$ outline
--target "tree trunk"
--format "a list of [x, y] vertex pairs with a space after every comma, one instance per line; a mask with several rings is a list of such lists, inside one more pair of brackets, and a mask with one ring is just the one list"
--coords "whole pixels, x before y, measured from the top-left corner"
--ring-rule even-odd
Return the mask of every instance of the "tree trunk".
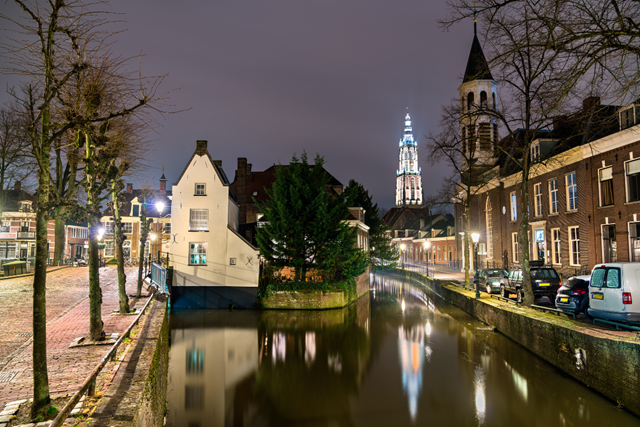
[[53, 265], [60, 265], [64, 258], [65, 234], [65, 230], [64, 207], [57, 207], [54, 212], [55, 220], [55, 242], [53, 258]]
[[130, 310], [128, 302], [128, 297], [126, 291], [126, 278], [124, 266], [123, 244], [125, 237], [122, 228], [122, 224], [120, 212], [120, 204], [118, 197], [117, 185], [115, 181], [112, 184], [112, 196], [115, 231], [115, 246], [117, 266], [119, 301], [119, 309], [121, 314], [128, 313]]
[[148, 235], [149, 231], [149, 224], [147, 219], [145, 210], [144, 205], [147, 201], [143, 199], [141, 204], [140, 219], [140, 225], [141, 235], [140, 244], [138, 250], [139, 256], [138, 275], [138, 279], [136, 297], [139, 298], [141, 297], [143, 279], [143, 275], [144, 253]]
[[525, 159], [525, 164], [523, 169], [521, 190], [522, 194], [521, 201], [521, 205], [522, 213], [520, 225], [520, 235], [522, 258], [523, 279], [522, 284], [522, 289], [524, 293], [523, 301], [523, 305], [530, 306], [534, 303], [534, 298], [530, 275], [529, 257], [530, 258], [528, 229], [529, 225], [528, 198], [529, 200], [528, 184], [529, 168]]
[[99, 275], [99, 268], [100, 264], [98, 243], [98, 231], [101, 225], [100, 218], [95, 215], [91, 215], [89, 219], [89, 287], [90, 313], [89, 325], [90, 327], [90, 339], [94, 341], [104, 340], [105, 335], [101, 318], [102, 294], [100, 286]]
[[48, 155], [43, 154], [44, 160], [38, 174], [38, 189], [37, 198], [38, 202], [36, 214], [36, 245], [35, 268], [33, 287], [33, 377], [34, 381], [33, 400], [31, 411], [32, 418], [46, 412], [50, 404], [49, 388], [47, 367], [46, 318], [46, 281], [47, 257], [48, 211], [47, 207], [49, 194], [48, 177]]

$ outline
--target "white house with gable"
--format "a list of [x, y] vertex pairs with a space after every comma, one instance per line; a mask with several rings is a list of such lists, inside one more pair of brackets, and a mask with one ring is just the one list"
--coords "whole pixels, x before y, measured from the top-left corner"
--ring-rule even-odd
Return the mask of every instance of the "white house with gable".
[[170, 252], [174, 270], [172, 298], [174, 308], [192, 308], [196, 307], [221, 308], [231, 305], [250, 308], [256, 300], [259, 272], [259, 250], [238, 234], [239, 209], [235, 195], [223, 170], [220, 161], [213, 161], [207, 149], [207, 141], [197, 141], [197, 148], [172, 190], [171, 219], [172, 226]]

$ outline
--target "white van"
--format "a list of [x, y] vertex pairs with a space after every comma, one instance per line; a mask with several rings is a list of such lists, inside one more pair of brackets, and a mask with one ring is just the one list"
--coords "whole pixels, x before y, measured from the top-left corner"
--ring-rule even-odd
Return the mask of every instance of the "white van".
[[623, 322], [640, 322], [640, 263], [609, 263], [596, 265], [592, 271], [589, 292], [589, 305], [588, 314], [594, 317]]

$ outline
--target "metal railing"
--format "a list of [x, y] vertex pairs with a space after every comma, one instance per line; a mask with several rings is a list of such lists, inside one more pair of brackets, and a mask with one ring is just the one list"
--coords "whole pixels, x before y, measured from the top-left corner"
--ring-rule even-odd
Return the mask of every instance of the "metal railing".
[[86, 392], [90, 396], [95, 396], [95, 384], [97, 377], [105, 366], [115, 355], [115, 353], [122, 342], [127, 338], [128, 338], [134, 326], [138, 324], [140, 319], [154, 297], [154, 295], [151, 295], [134, 321], [118, 339], [102, 359], [98, 365], [84, 382], [81, 387], [71, 398], [58, 414], [55, 419], [51, 422], [50, 427], [57, 427], [62, 426], [67, 417]]
[[420, 264], [408, 263], [400, 263], [400, 268], [405, 270], [410, 271], [421, 273], [425, 275], [430, 278], [434, 278], [435, 272], [434, 268], [430, 268], [424, 264]]
[[151, 279], [152, 285], [154, 285], [160, 292], [169, 294], [169, 290], [167, 284], [167, 269], [152, 261], [151, 266]]

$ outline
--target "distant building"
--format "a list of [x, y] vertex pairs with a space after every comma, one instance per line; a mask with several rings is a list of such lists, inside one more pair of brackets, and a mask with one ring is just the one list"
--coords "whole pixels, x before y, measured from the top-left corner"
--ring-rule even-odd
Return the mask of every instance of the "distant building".
[[396, 196], [396, 206], [422, 206], [422, 192], [421, 169], [418, 165], [418, 150], [417, 143], [413, 137], [411, 119], [407, 112], [405, 119], [405, 125], [403, 137], [399, 143], [399, 168], [397, 171]]
[[[164, 172], [159, 180], [159, 189], [134, 189], [133, 184], [128, 183], [125, 190], [121, 196], [125, 199], [121, 204], [121, 215], [125, 237], [123, 244], [124, 259], [139, 258], [142, 249], [146, 258], [152, 254], [155, 259], [159, 250], [164, 258], [167, 254], [172, 240], [171, 231], [171, 215], [172, 193], [166, 189], [166, 178]], [[103, 240], [105, 244], [103, 256], [107, 258], [115, 257], [113, 212], [110, 207], [103, 212], [101, 220], [105, 232]], [[143, 207], [147, 218], [150, 222], [149, 235], [145, 247], [141, 249], [141, 225], [140, 218]], [[158, 211], [157, 206], [160, 202], [163, 206], [162, 211]]]
[[213, 161], [207, 149], [207, 141], [197, 141], [197, 148], [177, 181], [172, 188], [171, 218], [172, 222], [172, 240], [170, 246], [171, 264], [174, 268], [173, 287], [174, 307], [225, 307], [230, 304], [239, 307], [250, 308], [256, 300], [259, 271], [259, 250], [238, 233], [240, 208], [236, 196], [222, 168], [221, 161]]

